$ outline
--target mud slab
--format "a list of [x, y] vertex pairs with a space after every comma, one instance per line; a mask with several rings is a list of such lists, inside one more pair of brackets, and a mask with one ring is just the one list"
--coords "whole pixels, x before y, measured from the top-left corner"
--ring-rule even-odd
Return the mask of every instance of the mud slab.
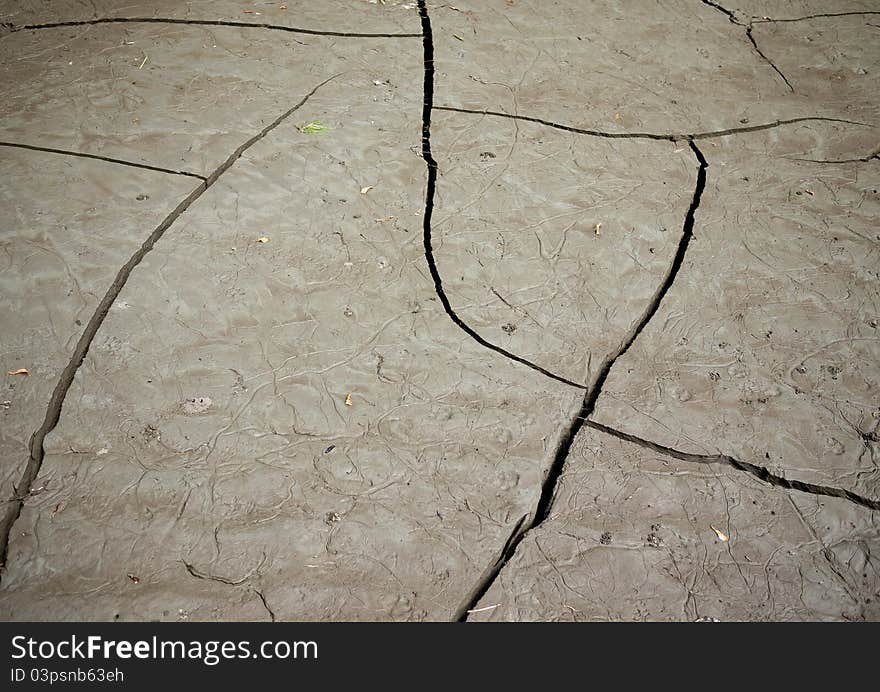
[[0, 617], [9, 620], [699, 620], [877, 619], [880, 410], [878, 100], [880, 6], [857, 2], [605, 4], [498, 1], [449, 4], [350, 1], [337, 3], [108, 2], [0, 3], [0, 150], [3, 260], [0, 343], [5, 376], [0, 431], [3, 560]]

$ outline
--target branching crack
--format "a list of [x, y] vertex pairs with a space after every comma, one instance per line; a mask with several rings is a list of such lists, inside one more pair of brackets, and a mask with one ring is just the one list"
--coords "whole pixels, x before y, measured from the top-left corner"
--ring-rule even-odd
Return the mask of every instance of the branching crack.
[[557, 487], [575, 439], [583, 426], [593, 414], [597, 400], [614, 365], [629, 349], [656, 313], [663, 299], [673, 284], [681, 267], [692, 237], [695, 217], [706, 183], [707, 161], [694, 141], [690, 140], [688, 144], [699, 164], [693, 197], [685, 217], [682, 234], [675, 254], [664, 278], [640, 316], [632, 326], [617, 348], [605, 357], [585, 394], [580, 409], [560, 436], [551, 462], [545, 474], [536, 508], [530, 521], [520, 520], [501, 552], [484, 572], [477, 584], [455, 613], [453, 619], [457, 621], [465, 621], [468, 614], [488, 590], [506, 562], [514, 555], [518, 545], [528, 532], [539, 526], [549, 517]]
[[17, 148], [22, 149], [97, 160], [131, 167], [141, 169], [194, 178], [206, 181], [206, 177], [189, 171], [179, 170], [174, 170], [156, 166], [109, 157], [98, 155], [54, 148], [4, 141], [0, 141], [0, 147]]
[[20, 515], [24, 502], [40, 470], [45, 455], [44, 442], [47, 435], [54, 430], [59, 420], [64, 401], [78, 369], [84, 360], [95, 337], [113, 304], [125, 285], [131, 273], [162, 237], [169, 227], [225, 173], [248, 149], [265, 137], [308, 101], [316, 91], [340, 75], [336, 74], [323, 81], [315, 87], [301, 100], [240, 146], [202, 182], [155, 228], [142, 245], [121, 268], [91, 317], [78, 341], [69, 361], [62, 372], [50, 399], [43, 423], [31, 436], [29, 447], [30, 454], [21, 479], [6, 507], [0, 526], [0, 567], [5, 566], [11, 529]]
[[747, 24], [739, 20], [734, 12], [716, 3], [709, 0], [701, 0], [703, 4], [725, 14], [730, 22], [738, 26], [745, 28], [745, 33], [747, 38], [757, 55], [772, 68], [783, 81], [791, 92], [794, 92], [794, 88], [785, 75], [766, 54], [762, 51], [752, 33], [753, 27], [754, 19], [750, 19]]
[[544, 521], [549, 514], [556, 486], [565, 464], [571, 444], [583, 424], [594, 413], [595, 405], [614, 364], [626, 353], [656, 313], [663, 299], [673, 284], [680, 270], [692, 237], [696, 210], [699, 206], [706, 181], [706, 171], [709, 165], [695, 142], [690, 141], [689, 145], [699, 164], [696, 183], [692, 200], [685, 217], [682, 234], [675, 253], [665, 276], [638, 320], [633, 325], [616, 350], [605, 357], [585, 396], [580, 413], [571, 426], [569, 435], [565, 437], [548, 472], [535, 513], [534, 527]]
[[[460, 328], [481, 344], [513, 360], [524, 364], [556, 380], [565, 380], [482, 339], [456, 315], [445, 295], [431, 247], [431, 218], [437, 178], [437, 165], [432, 155], [430, 143], [431, 112], [437, 110], [500, 117], [531, 122], [574, 133], [611, 139], [644, 139], [676, 142], [685, 140], [699, 164], [693, 197], [685, 217], [681, 238], [667, 273], [638, 320], [633, 325], [616, 350], [606, 356], [586, 390], [581, 406], [569, 424], [560, 432], [551, 461], [542, 482], [540, 495], [533, 513], [524, 515], [516, 522], [503, 546], [493, 558], [452, 616], [453, 621], [465, 621], [509, 561], [528, 532], [542, 524], [550, 515], [557, 487], [575, 439], [584, 425], [671, 457], [693, 463], [722, 464], [751, 475], [773, 486], [819, 495], [838, 497], [871, 509], [880, 509], [880, 503], [847, 490], [787, 479], [772, 473], [766, 468], [725, 455], [699, 455], [689, 454], [630, 435], [590, 420], [604, 385], [615, 363], [624, 356], [654, 316], [681, 269], [693, 232], [695, 217], [706, 183], [709, 164], [695, 141], [770, 129], [790, 124], [811, 121], [837, 122], [872, 127], [868, 124], [836, 118], [816, 117], [795, 118], [739, 128], [690, 134], [614, 133], [578, 128], [538, 118], [485, 110], [477, 110], [433, 105], [433, 36], [425, 0], [417, 2], [422, 25], [424, 50], [424, 86], [422, 154], [428, 168], [424, 223], [424, 240], [426, 257], [438, 295], [447, 313]], [[714, 3], [704, 0], [704, 3], [724, 12], [733, 23], [742, 25], [733, 13]], [[748, 35], [759, 54], [761, 53], [748, 31]], [[878, 155], [874, 152], [864, 161]]]
[[246, 28], [255, 28], [307, 35], [358, 38], [418, 38], [423, 35], [419, 33], [374, 33], [342, 32], [307, 29], [267, 23], [245, 22], [221, 20], [204, 20], [154, 17], [103, 17], [89, 20], [74, 20], [40, 24], [20, 25], [7, 24], [3, 25], [10, 33], [28, 30], [40, 30], [57, 28], [119, 23], [149, 23]]
[[434, 58], [433, 38], [430, 21], [424, 1], [419, 1], [418, 7], [423, 33], [424, 65], [424, 95], [422, 119], [422, 140], [421, 155], [427, 166], [427, 177], [425, 207], [423, 219], [423, 240], [425, 256], [437, 295], [446, 313], [453, 323], [479, 344], [509, 359], [524, 365], [552, 379], [576, 388], [585, 389], [585, 386], [556, 374], [487, 340], [461, 319], [452, 306], [443, 286], [443, 281], [438, 269], [433, 249], [432, 232], [432, 219], [438, 172], [438, 165], [432, 154], [430, 132], [433, 106]]
[[745, 29], [746, 36], [753, 47], [754, 51], [772, 68], [783, 81], [791, 92], [795, 91], [793, 86], [785, 75], [778, 67], [761, 49], [753, 34], [754, 25], [770, 23], [790, 23], [816, 19], [855, 16], [865, 16], [880, 15], [880, 11], [854, 11], [834, 13], [821, 13], [792, 18], [752, 17], [746, 22], [739, 20], [734, 12], [710, 0], [700, 0], [703, 4], [725, 14], [730, 22]]

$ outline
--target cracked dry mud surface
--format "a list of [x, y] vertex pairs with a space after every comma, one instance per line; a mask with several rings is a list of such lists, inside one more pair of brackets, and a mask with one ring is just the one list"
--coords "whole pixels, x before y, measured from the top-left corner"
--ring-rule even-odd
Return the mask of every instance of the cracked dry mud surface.
[[[9, 620], [741, 620], [879, 619], [880, 477], [880, 193], [880, 5], [875, 2], [529, 2], [522, 0], [427, 2], [119, 2], [0, 2], [0, 205], [0, 349], [4, 378], [0, 421], [1, 548], [0, 617]], [[317, 135], [301, 129], [313, 120], [330, 128]]]

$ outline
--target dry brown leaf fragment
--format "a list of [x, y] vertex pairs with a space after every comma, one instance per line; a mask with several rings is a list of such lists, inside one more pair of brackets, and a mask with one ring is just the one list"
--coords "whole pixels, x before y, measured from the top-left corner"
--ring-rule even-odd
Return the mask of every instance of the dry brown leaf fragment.
[[365, 186], [360, 189], [360, 194], [365, 195], [375, 186], [369, 185], [371, 186]]
[[139, 584], [140, 580], [141, 579], [137, 576], [133, 574], [130, 573], [126, 576], [135, 584]]
[[270, 239], [267, 237], [263, 236], [263, 237], [258, 238], [256, 242], [263, 244], [268, 243]]
[[20, 369], [11, 370], [6, 373], [9, 375], [24, 375], [26, 376], [30, 374], [28, 369], [24, 368], [18, 368]]
[[347, 393], [345, 400], [345, 405], [350, 407], [353, 406], [353, 397], [351, 393]]
[[595, 224], [594, 228], [594, 232], [596, 236], [600, 236], [601, 229], [603, 224], [600, 222]]
[[714, 532], [720, 541], [726, 542], [729, 540], [729, 536], [719, 529], [711, 525], [709, 526]]

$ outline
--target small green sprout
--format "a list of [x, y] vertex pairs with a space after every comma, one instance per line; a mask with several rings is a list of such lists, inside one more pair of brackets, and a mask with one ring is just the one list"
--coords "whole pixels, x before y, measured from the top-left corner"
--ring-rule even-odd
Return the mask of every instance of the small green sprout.
[[319, 121], [315, 120], [306, 123], [298, 128], [299, 131], [305, 134], [319, 134], [331, 129]]

